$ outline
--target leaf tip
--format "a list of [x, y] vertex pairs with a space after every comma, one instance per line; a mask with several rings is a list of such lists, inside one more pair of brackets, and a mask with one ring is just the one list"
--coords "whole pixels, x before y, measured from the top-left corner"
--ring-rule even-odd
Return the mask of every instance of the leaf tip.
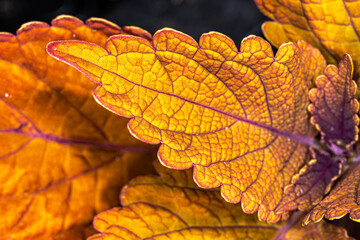
[[66, 44], [63, 44], [67, 41], [51, 41], [53, 42], [49, 42], [46, 46], [46, 50], [49, 55], [54, 58], [61, 61], [65, 62], [65, 58], [61, 57], [60, 52], [60, 51], [63, 52], [67, 50], [67, 48]]

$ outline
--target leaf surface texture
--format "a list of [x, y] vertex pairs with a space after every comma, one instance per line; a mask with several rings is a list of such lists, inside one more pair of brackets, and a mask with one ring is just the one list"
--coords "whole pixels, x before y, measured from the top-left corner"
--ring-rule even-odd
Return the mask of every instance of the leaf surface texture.
[[259, 219], [274, 223], [281, 218], [273, 211], [281, 198], [284, 186], [290, 183], [291, 177], [307, 159], [307, 148], [303, 144], [309, 131], [306, 108], [308, 101], [308, 86], [318, 72], [322, 71], [325, 66], [325, 62], [318, 50], [303, 42], [287, 44], [280, 48], [275, 57], [269, 44], [259, 37], [251, 36], [243, 40], [238, 51], [232, 40], [220, 33], [212, 32], [202, 35], [198, 43], [190, 37], [180, 32], [170, 29], [158, 30], [151, 43], [143, 38], [128, 36], [113, 36], [107, 42], [105, 49], [98, 45], [76, 41], [56, 42], [48, 45], [48, 52], [53, 56], [75, 67], [97, 84], [94, 93], [96, 100], [107, 109], [123, 116], [132, 118], [128, 125], [132, 134], [143, 141], [154, 144], [162, 143], [158, 155], [160, 160], [164, 165], [178, 169], [185, 169], [194, 166], [194, 178], [199, 186], [207, 188], [221, 187], [221, 193], [226, 200], [233, 203], [241, 202], [245, 213], [253, 213], [259, 210]]
[[[333, 65], [327, 66], [325, 73], [316, 79], [316, 87], [310, 91], [309, 96], [312, 103], [309, 107], [309, 110], [312, 115], [311, 121], [321, 133], [322, 141], [331, 149], [336, 147], [332, 145], [343, 145], [343, 149], [350, 149], [353, 144], [358, 140], [358, 132], [359, 116], [358, 118], [359, 103], [356, 97], [357, 91], [356, 83], [352, 79], [352, 75], [353, 69], [351, 57], [349, 55], [345, 55], [343, 59], [339, 64], [339, 68]], [[335, 148], [333, 153], [340, 155]]]
[[328, 61], [328, 62], [333, 63], [340, 61], [345, 54], [350, 54], [354, 61], [355, 66], [359, 66], [360, 54], [360, 23], [359, 19], [360, 9], [360, 0], [320, 0], [316, 1], [306, 0], [293, 0], [289, 1], [277, 0], [254, 0], [258, 7], [264, 14], [274, 21], [272, 22], [265, 22], [263, 25], [263, 31], [268, 40], [277, 47], [289, 41], [297, 41], [301, 39], [320, 49]]
[[304, 222], [307, 223], [311, 221], [314, 222], [319, 222], [324, 217], [331, 220], [340, 218], [349, 213], [350, 218], [356, 221], [360, 221], [360, 201], [359, 197], [360, 185], [360, 164], [356, 163], [350, 166], [348, 171], [331, 191], [328, 196], [327, 196], [309, 213], [308, 213]]
[[[132, 177], [152, 171], [151, 161], [145, 161], [153, 156], [153, 149], [134, 139], [126, 132], [126, 121], [119, 117], [108, 112], [98, 105], [91, 96], [93, 85], [81, 74], [72, 68], [48, 56], [45, 46], [50, 41], [65, 39], [78, 39], [90, 41], [103, 45], [110, 35], [122, 33], [127, 34], [142, 30], [135, 28], [121, 28], [106, 20], [95, 18], [89, 19], [85, 24], [77, 18], [69, 16], [60, 16], [52, 21], [52, 26], [39, 22], [26, 23], [19, 29], [16, 36], [9, 33], [0, 33], [0, 107], [1, 111], [0, 122], [0, 212], [0, 239], [83, 239], [87, 234], [83, 228], [88, 225], [96, 213], [112, 207], [117, 201], [117, 195], [123, 185]], [[151, 36], [143, 30], [143, 37]], [[137, 168], [140, 163], [144, 168]]]
[[92, 236], [87, 240], [137, 240], [144, 239], [148, 240], [173, 239], [219, 239], [247, 239], [251, 240], [272, 239], [292, 240], [305, 239], [327, 239], [333, 237], [337, 239], [350, 239], [343, 229], [324, 222], [317, 224], [311, 224], [303, 228], [300, 222], [291, 227], [284, 224], [275, 224], [271, 225], [258, 221], [256, 216], [243, 213], [240, 206], [224, 202], [222, 198], [218, 192], [199, 188], [193, 183], [191, 169], [183, 171], [167, 169], [157, 163], [156, 167], [161, 176], [149, 176], [136, 178], [123, 188], [120, 198], [122, 206], [105, 211], [97, 215], [94, 219], [94, 227], [100, 232]]

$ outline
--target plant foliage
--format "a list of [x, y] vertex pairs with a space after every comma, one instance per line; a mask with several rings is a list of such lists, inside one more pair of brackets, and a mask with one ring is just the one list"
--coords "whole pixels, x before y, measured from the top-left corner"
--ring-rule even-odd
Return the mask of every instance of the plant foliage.
[[[354, 66], [358, 67], [358, 44], [357, 1], [295, 1], [255, 0], [260, 10], [274, 21], [263, 23], [264, 34], [277, 49], [275, 56], [269, 42], [254, 35], [243, 39], [239, 47], [227, 36], [216, 32], [204, 33], [198, 41], [174, 29], [164, 28], [152, 35], [137, 27], [120, 27], [103, 19], [93, 18], [84, 23], [73, 16], [60, 16], [53, 20], [51, 26], [38, 22], [25, 23], [15, 35], [0, 32], [0, 159], [1, 169], [0, 200], [1, 214], [0, 239], [159, 239], [351, 239], [343, 228], [322, 220], [340, 218], [349, 213], [351, 220], [360, 221], [359, 190], [360, 175], [359, 164], [360, 156], [358, 139], [359, 109], [357, 85], [353, 79]], [[118, 201], [120, 189], [120, 207]]]

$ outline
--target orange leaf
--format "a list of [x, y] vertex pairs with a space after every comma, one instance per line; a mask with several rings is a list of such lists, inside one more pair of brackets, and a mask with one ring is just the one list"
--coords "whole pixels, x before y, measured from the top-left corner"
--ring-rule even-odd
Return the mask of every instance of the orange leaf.
[[282, 1], [276, 0], [255, 0], [258, 7], [263, 13], [275, 22], [265, 22], [263, 25], [263, 31], [268, 40], [273, 44], [278, 47], [283, 43], [290, 41], [297, 41], [301, 39], [320, 49], [326, 58], [331, 63], [335, 63], [335, 60], [340, 60], [345, 54], [349, 53], [352, 57], [356, 66], [360, 64], [360, 23], [358, 20], [360, 5], [360, 0], [345, 1], [341, 0], [318, 0], [316, 1], [302, 0]]
[[318, 72], [325, 68], [325, 61], [319, 52], [304, 42], [286, 44], [280, 48], [275, 58], [269, 44], [259, 37], [251, 36], [243, 40], [239, 52], [231, 39], [219, 33], [212, 32], [201, 36], [199, 46], [193, 38], [172, 29], [162, 29], [155, 34], [152, 42], [134, 36], [113, 36], [107, 41], [106, 49], [94, 44], [76, 41], [55, 42], [48, 45], [48, 52], [53, 56], [73, 66], [81, 71], [97, 84], [94, 93], [96, 100], [108, 109], [123, 116], [132, 118], [128, 125], [131, 133], [143, 141], [154, 144], [162, 143], [158, 156], [163, 164], [172, 168], [183, 169], [194, 166], [194, 178], [199, 186], [207, 188], [221, 187], [221, 193], [229, 202], [236, 203], [242, 200], [242, 207], [246, 213], [254, 213], [259, 209], [259, 219], [274, 223], [281, 217], [273, 211], [281, 198], [284, 186], [290, 183], [290, 179], [306, 160], [307, 147], [297, 141], [308, 143], [313, 140], [306, 137], [309, 129], [306, 110], [308, 99], [307, 87]]
[[[126, 123], [123, 119], [106, 111], [93, 100], [90, 93], [94, 86], [83, 76], [72, 68], [48, 56], [45, 47], [48, 41], [66, 39], [79, 39], [91, 41], [103, 45], [110, 34], [127, 33], [114, 24], [105, 20], [93, 18], [85, 24], [75, 17], [67, 16], [60, 16], [52, 21], [52, 26], [39, 22], [27, 23], [18, 30], [17, 36], [7, 33], [0, 33], [0, 107], [1, 111], [0, 124], [0, 223], [0, 239], [55, 239], [70, 229], [79, 229], [90, 222], [95, 213], [110, 208], [116, 203], [119, 190], [131, 177], [153, 171], [147, 158], [151, 157], [152, 149], [135, 140], [125, 131]], [[139, 168], [140, 163], [143, 167]]]
[[[316, 81], [317, 88], [312, 89], [309, 93], [309, 97], [312, 102], [309, 106], [309, 110], [312, 115], [311, 121], [321, 133], [322, 139], [335, 153], [343, 148], [349, 149], [358, 139], [358, 131], [359, 118], [357, 114], [359, 107], [359, 103], [355, 96], [357, 93], [356, 83], [352, 79], [353, 68], [351, 58], [349, 55], [345, 55], [343, 59], [339, 64], [339, 68], [333, 65], [329, 65], [325, 70], [324, 75], [321, 75]], [[338, 145], [345, 145], [343, 146], [336, 146]]]
[[347, 174], [343, 176], [336, 186], [332, 190], [310, 213], [308, 213], [304, 221], [305, 223], [314, 222], [318, 222], [324, 217], [331, 220], [340, 218], [348, 213], [350, 214], [350, 218], [356, 221], [360, 221], [360, 201], [359, 196], [360, 184], [359, 186], [360, 178], [360, 164], [356, 163], [350, 166]]
[[258, 221], [256, 216], [242, 213], [241, 206], [225, 203], [218, 192], [201, 189], [195, 186], [192, 181], [192, 172], [188, 170], [182, 171], [166, 169], [157, 163], [156, 168], [162, 177], [155, 176], [139, 177], [131, 181], [121, 192], [122, 207], [114, 208], [99, 214], [94, 218], [94, 226], [100, 233], [94, 235], [87, 240], [109, 240], [172, 239], [243, 239], [267, 240], [272, 239], [296, 240], [301, 239], [327, 239], [332, 236], [336, 239], [349, 239], [344, 229], [329, 224], [324, 222], [303, 227], [299, 224], [293, 227], [294, 222], [290, 221], [290, 225], [284, 224], [269, 225]]

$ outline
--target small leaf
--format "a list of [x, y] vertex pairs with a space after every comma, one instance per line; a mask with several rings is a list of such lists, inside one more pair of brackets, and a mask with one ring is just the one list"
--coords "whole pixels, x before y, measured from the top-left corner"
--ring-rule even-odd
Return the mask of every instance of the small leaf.
[[299, 174], [295, 175], [292, 180], [292, 184], [285, 188], [285, 194], [276, 210], [280, 213], [297, 209], [304, 211], [309, 210], [314, 205], [318, 204], [325, 194], [329, 192], [334, 181], [341, 175], [343, 166], [345, 162], [345, 157], [338, 161], [336, 158], [325, 155], [314, 149], [313, 154], [313, 159], [305, 167], [300, 170]]
[[359, 197], [360, 185], [359, 186], [360, 178], [360, 164], [355, 163], [349, 167], [347, 174], [342, 177], [337, 184], [325, 198], [309, 213], [307, 215], [304, 221], [305, 223], [314, 222], [319, 222], [324, 217], [330, 220], [337, 219], [342, 217], [348, 213], [350, 214], [350, 218], [356, 221], [360, 221], [360, 201]]
[[131, 181], [121, 192], [122, 207], [115, 208], [98, 214], [94, 219], [94, 226], [99, 232], [87, 240], [122, 240], [136, 240], [147, 239], [151, 240], [166, 239], [216, 239], [220, 240], [225, 239], [233, 240], [240, 239], [258, 240], [265, 239], [281, 239], [285, 240], [310, 239], [329, 239], [329, 237], [336, 237], [333, 239], [349, 239], [344, 229], [329, 224], [324, 222], [303, 227], [299, 224], [293, 227], [294, 223], [269, 225], [258, 221], [256, 216], [243, 213], [240, 206], [226, 203], [217, 191], [212, 191], [201, 189], [194, 185], [191, 180], [192, 176], [190, 169], [183, 171], [166, 169], [157, 162], [156, 168], [162, 177], [155, 176], [139, 177]]
[[309, 106], [309, 110], [312, 115], [311, 121], [321, 133], [322, 139], [328, 146], [330, 149], [334, 149], [336, 144], [344, 145], [343, 148], [349, 149], [358, 139], [358, 131], [359, 118], [357, 114], [359, 107], [359, 103], [355, 96], [357, 92], [356, 84], [352, 79], [353, 68], [351, 59], [349, 55], [345, 55], [343, 59], [339, 64], [339, 68], [333, 65], [328, 65], [323, 76], [322, 74], [316, 81], [317, 88], [312, 89], [309, 93], [310, 99], [313, 103]]
[[[27, 23], [18, 30], [16, 36], [9, 33], [0, 33], [0, 183], [0, 239], [71, 239], [69, 231], [80, 230], [74, 235], [82, 237], [82, 228], [88, 225], [96, 213], [114, 206], [117, 201], [118, 193], [123, 185], [132, 177], [152, 171], [151, 162], [147, 160], [153, 156], [153, 149], [132, 138], [126, 131], [126, 122], [121, 118], [106, 111], [95, 102], [91, 95], [93, 84], [72, 68], [48, 56], [45, 47], [48, 41], [66, 39], [79, 39], [93, 41], [103, 45], [110, 34], [126, 33], [116, 25], [105, 20], [95, 18], [88, 20], [86, 24], [72, 16], [60, 16], [52, 21], [52, 26], [39, 22]], [[142, 168], [137, 167], [141, 164]]]
[[352, 78], [352, 74], [353, 68], [351, 59], [349, 55], [345, 55], [343, 59], [339, 64], [339, 68], [333, 65], [327, 66], [324, 75], [319, 76], [316, 81], [316, 88], [312, 89], [309, 94], [312, 104], [308, 107], [312, 115], [311, 121], [321, 133], [322, 141], [339, 157], [333, 156], [329, 156], [316, 150], [313, 153], [314, 160], [310, 161], [292, 180], [292, 184], [285, 188], [285, 196], [281, 201], [277, 209], [278, 213], [298, 209], [304, 211], [310, 209], [312, 205], [316, 205], [329, 190], [333, 182], [340, 176], [345, 159], [341, 157], [342, 152], [349, 148], [358, 140], [358, 126], [359, 120], [357, 113], [359, 104], [355, 98], [356, 90], [356, 85]]
[[[282, 46], [274, 58], [270, 45], [259, 37], [251, 36], [243, 40], [239, 52], [232, 40], [221, 34], [213, 32], [204, 35], [200, 38], [199, 45], [191, 37], [171, 29], [163, 29], [154, 34], [153, 43], [141, 38], [129, 36], [113, 36], [107, 41], [106, 49], [94, 44], [74, 41], [55, 42], [48, 45], [48, 51], [52, 56], [73, 66], [81, 71], [97, 84], [93, 94], [98, 102], [111, 111], [132, 119], [129, 123], [130, 132], [143, 141], [155, 144], [162, 143], [158, 156], [163, 164], [172, 168], [185, 169], [194, 166], [194, 178], [199, 186], [207, 188], [221, 187], [222, 194], [227, 201], [234, 203], [241, 201], [245, 212], [254, 213], [259, 209], [259, 219], [274, 223], [281, 218], [273, 212], [282, 195], [284, 186], [290, 183], [290, 179], [297, 170], [307, 159], [307, 147], [292, 139], [307, 143], [312, 140], [305, 137], [309, 130], [306, 108], [308, 103], [308, 87], [315, 75], [323, 69], [325, 62], [318, 50], [303, 42], [286, 44]], [[316, 64], [309, 67], [309, 62]]]
[[277, 47], [289, 41], [294, 41], [303, 40], [320, 49], [330, 64], [340, 60], [346, 54], [350, 54], [354, 61], [355, 66], [358, 66], [360, 62], [360, 24], [358, 20], [358, 10], [360, 6], [360, 1], [356, 0], [349, 1], [339, 0], [318, 0], [316, 1], [302, 0], [282, 1], [276, 0], [254, 0], [260, 11], [275, 22], [265, 22], [262, 27], [264, 34], [269, 41]]

